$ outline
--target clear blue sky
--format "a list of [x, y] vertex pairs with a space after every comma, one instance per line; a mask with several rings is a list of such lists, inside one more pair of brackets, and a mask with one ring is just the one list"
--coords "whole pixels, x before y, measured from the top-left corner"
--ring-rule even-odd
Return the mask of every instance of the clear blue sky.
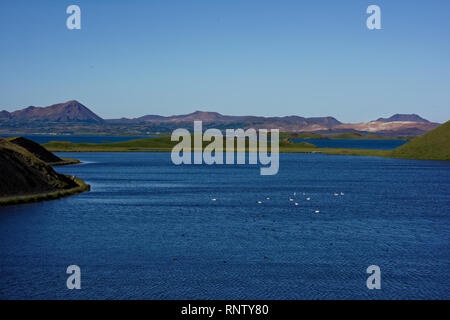
[[[450, 119], [450, 0], [418, 1], [347, 0], [343, 1], [259, 0], [132, 0], [40, 1], [0, 0], [0, 109], [11, 111], [30, 105], [43, 106], [76, 98], [104, 118], [133, 117], [149, 114], [166, 115], [188, 113], [198, 110], [216, 111], [224, 114], [277, 116], [288, 115], [315, 116], [333, 116], [344, 122], [366, 121], [397, 113], [417, 113], [433, 121], [443, 122]], [[382, 30], [369, 31], [366, 27], [366, 7], [371, 4], [380, 5], [382, 12]], [[72, 4], [80, 5], [82, 13], [82, 30], [66, 29], [66, 7]]]

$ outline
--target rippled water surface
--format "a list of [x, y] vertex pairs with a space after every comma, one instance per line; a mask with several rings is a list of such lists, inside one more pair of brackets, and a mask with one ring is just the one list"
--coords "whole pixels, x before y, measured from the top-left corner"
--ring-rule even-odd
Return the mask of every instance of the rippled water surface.
[[[58, 155], [83, 160], [83, 165], [56, 167], [58, 171], [79, 176], [91, 184], [93, 191], [64, 199], [34, 204], [0, 208], [0, 298], [39, 298], [76, 299], [80, 298], [147, 299], [311, 299], [450, 298], [450, 164], [446, 162], [308, 154], [281, 154], [280, 173], [274, 176], [259, 176], [259, 166], [176, 166], [171, 163], [169, 153], [75, 153]], [[82, 290], [66, 289], [66, 267], [73, 264], [79, 265], [82, 273]], [[382, 274], [382, 290], [366, 289], [366, 268], [373, 264], [380, 266]]]

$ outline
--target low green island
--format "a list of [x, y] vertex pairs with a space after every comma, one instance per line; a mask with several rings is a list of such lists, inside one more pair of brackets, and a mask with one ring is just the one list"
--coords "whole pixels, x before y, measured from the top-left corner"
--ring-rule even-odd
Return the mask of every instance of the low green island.
[[[373, 156], [382, 157], [403, 158], [433, 160], [450, 160], [450, 121], [448, 121], [437, 128], [408, 142], [400, 147], [393, 150], [355, 149], [335, 148], [319, 148], [312, 144], [307, 142], [302, 142], [296, 143], [291, 139], [318, 139], [322, 138], [341, 139], [385, 139], [385, 137], [375, 136], [363, 136], [357, 133], [348, 133], [327, 137], [312, 133], [280, 133], [279, 151], [283, 153], [318, 153], [336, 155]], [[42, 145], [48, 150], [54, 152], [170, 152], [178, 142], [172, 141], [170, 136], [160, 136], [162, 137], [146, 138], [120, 142], [95, 144], [96, 143], [76, 143], [61, 141], [53, 141]], [[210, 143], [211, 142], [203, 142], [203, 148]], [[248, 152], [248, 141], [245, 148]]]

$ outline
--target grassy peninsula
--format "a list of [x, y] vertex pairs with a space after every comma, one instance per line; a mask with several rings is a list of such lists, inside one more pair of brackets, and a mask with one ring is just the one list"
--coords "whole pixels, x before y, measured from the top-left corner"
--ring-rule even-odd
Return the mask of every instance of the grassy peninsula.
[[[77, 143], [53, 141], [43, 145], [47, 150], [54, 152], [170, 152], [178, 142], [171, 141], [170, 136], [164, 137], [148, 138], [112, 143], [97, 144], [91, 143]], [[318, 153], [331, 154], [354, 155], [383, 156], [388, 156], [388, 151], [382, 150], [368, 150], [354, 149], [332, 148], [318, 148], [314, 145], [307, 142], [295, 143], [288, 139], [284, 139], [279, 142], [280, 152], [287, 153]], [[249, 150], [249, 145], [247, 140], [245, 152]], [[203, 148], [209, 144], [211, 142], [203, 142]], [[238, 149], [235, 142], [235, 151], [245, 151]], [[269, 149], [270, 151], [270, 142]]]
[[[433, 130], [413, 140], [394, 150], [353, 149], [339, 148], [318, 148], [314, 145], [307, 142], [295, 143], [290, 139], [318, 139], [324, 136], [314, 134], [280, 134], [281, 139], [279, 144], [280, 152], [287, 153], [319, 153], [335, 155], [348, 155], [371, 156], [401, 158], [439, 160], [450, 160], [450, 120], [444, 124]], [[171, 140], [170, 136], [161, 136], [163, 137], [148, 138], [112, 143], [95, 144], [93, 143], [75, 143], [60, 141], [53, 141], [43, 145], [48, 150], [54, 152], [170, 152], [178, 142]], [[341, 134], [333, 137], [341, 139], [348, 137], [367, 139], [367, 136], [362, 136], [358, 134]], [[203, 142], [203, 148], [210, 143], [211, 142]], [[247, 140], [245, 152], [249, 150]], [[237, 150], [235, 146], [235, 151], [245, 151], [243, 150]]]

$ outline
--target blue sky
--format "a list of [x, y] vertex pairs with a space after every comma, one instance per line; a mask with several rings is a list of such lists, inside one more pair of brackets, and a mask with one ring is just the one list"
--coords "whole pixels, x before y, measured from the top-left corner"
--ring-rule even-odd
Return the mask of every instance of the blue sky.
[[[417, 113], [433, 121], [443, 122], [450, 119], [450, 4], [449, 0], [419, 1], [348, 0], [344, 1], [224, 0], [157, 0], [128, 1], [106, 0], [71, 1], [55, 0], [40, 1], [1, 0], [0, 7], [0, 109], [11, 111], [30, 105], [44, 106], [73, 99], [78, 100], [104, 118], [133, 117], [149, 114], [167, 115], [188, 113], [198, 110], [216, 111], [224, 114], [276, 116], [290, 115], [313, 116], [333, 116], [344, 122], [367, 121], [397, 113]], [[381, 6], [382, 30], [369, 31], [366, 27], [366, 9], [371, 3]], [[66, 29], [66, 8], [73, 3], [81, 7], [82, 30]]]

